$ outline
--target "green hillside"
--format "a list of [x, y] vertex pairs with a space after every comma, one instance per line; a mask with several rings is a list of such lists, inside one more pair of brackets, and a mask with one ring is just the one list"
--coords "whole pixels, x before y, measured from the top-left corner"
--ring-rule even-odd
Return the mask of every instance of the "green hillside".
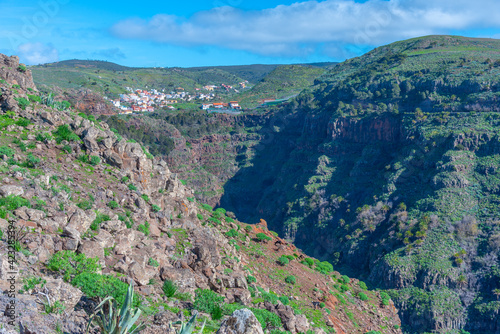
[[242, 106], [255, 106], [259, 104], [258, 101], [264, 99], [283, 99], [298, 94], [304, 89], [312, 85], [315, 79], [325, 73], [325, 69], [317, 67], [296, 65], [283, 65], [278, 67], [261, 80], [250, 90], [244, 93], [239, 96]]
[[[219, 85], [224, 84], [239, 87], [238, 83], [248, 80], [248, 86], [258, 83], [271, 73], [270, 81], [274, 84], [269, 83], [258, 88], [256, 96], [265, 96], [265, 89], [269, 89], [269, 94], [274, 95], [283, 91], [297, 93], [303, 88], [310, 85], [314, 78], [323, 72], [322, 68], [328, 68], [336, 63], [327, 63], [307, 64], [287, 67], [291, 72], [284, 76], [281, 70], [277, 70], [281, 65], [258, 65], [224, 66], [184, 68], [132, 68], [105, 61], [81, 60], [68, 60], [60, 62], [31, 67], [36, 85], [56, 86], [65, 89], [72, 89], [87, 88], [99, 93], [113, 97], [126, 92], [125, 87], [140, 88], [140, 89], [151, 88], [171, 90], [181, 87], [190, 92], [205, 85]], [[284, 88], [275, 88], [276, 80], [289, 81]], [[236, 92], [231, 92], [228, 97], [234, 96]], [[246, 96], [246, 100], [253, 100]]]
[[137, 88], [141, 89], [152, 88], [169, 91], [181, 87], [193, 93], [195, 88], [199, 88], [205, 85], [218, 85], [223, 84], [237, 86], [243, 79], [222, 70], [209, 68], [202, 71], [192, 71], [180, 68], [125, 68], [111, 63], [99, 62], [89, 62], [84, 66], [75, 60], [59, 65], [46, 65], [31, 67], [36, 85], [57, 86], [61, 88], [70, 89], [87, 88], [114, 98], [118, 94], [126, 92], [125, 87]]

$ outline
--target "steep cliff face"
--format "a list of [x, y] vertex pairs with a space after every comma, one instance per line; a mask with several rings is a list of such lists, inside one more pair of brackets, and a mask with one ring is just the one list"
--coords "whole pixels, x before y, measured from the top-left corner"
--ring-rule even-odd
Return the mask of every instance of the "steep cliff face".
[[333, 140], [342, 140], [351, 143], [365, 143], [376, 142], [399, 143], [404, 139], [403, 128], [400, 118], [389, 115], [384, 115], [380, 117], [367, 119], [337, 118], [332, 119], [328, 124], [327, 137]]
[[[242, 169], [227, 184], [221, 202], [222, 206], [251, 222], [263, 218], [276, 230], [312, 255], [328, 260], [359, 277], [367, 277], [373, 285], [390, 290], [408, 331], [449, 330], [459, 328], [489, 332], [493, 328], [486, 319], [497, 317], [495, 299], [490, 295], [497, 285], [490, 280], [498, 275], [489, 267], [497, 262], [496, 236], [499, 229], [491, 222], [497, 219], [497, 193], [500, 188], [497, 181], [498, 141], [494, 128], [499, 124], [495, 114], [457, 115], [443, 123], [438, 118], [414, 122], [416, 118], [384, 114], [361, 118], [338, 118], [325, 122], [327, 115], [299, 113], [278, 115], [279, 121], [270, 122], [267, 129], [261, 129], [264, 142], [271, 132], [273, 137], [254, 156], [252, 167]], [[272, 131], [273, 124], [284, 124], [277, 133]]]

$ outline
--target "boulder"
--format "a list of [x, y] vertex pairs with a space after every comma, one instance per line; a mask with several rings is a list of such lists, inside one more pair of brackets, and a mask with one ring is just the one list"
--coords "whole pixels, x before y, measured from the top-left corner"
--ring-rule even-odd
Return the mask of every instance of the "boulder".
[[260, 323], [252, 312], [248, 309], [241, 309], [233, 312], [233, 314], [223, 321], [220, 327], [216, 334], [263, 334], [263, 330]]
[[48, 278], [46, 283], [44, 286], [47, 290], [52, 302], [55, 301], [60, 301], [66, 306], [66, 310], [70, 311], [74, 309], [74, 308], [81, 298], [83, 294], [79, 289], [74, 287], [60, 279], [56, 279]]
[[19, 196], [23, 195], [24, 193], [24, 191], [22, 187], [20, 187], [12, 185], [5, 185], [0, 187], [0, 195], [4, 196], [4, 197], [12, 195]]
[[104, 250], [102, 246], [96, 241], [83, 240], [80, 244], [78, 248], [78, 252], [84, 254], [88, 257], [90, 258], [94, 258], [96, 257], [100, 259], [100, 260], [104, 260], [105, 256], [104, 255]]
[[143, 286], [147, 285], [150, 281], [150, 279], [154, 277], [156, 273], [156, 271], [152, 269], [148, 268], [145, 268], [138, 263], [134, 262], [130, 265], [129, 269], [129, 273], [130, 275], [139, 286]]
[[71, 217], [67, 226], [77, 230], [81, 234], [85, 233], [90, 227], [93, 221], [96, 217], [96, 213], [92, 210], [90, 210], [84, 211], [78, 208], [75, 212]]
[[109, 149], [105, 151], [103, 155], [106, 162], [113, 166], [120, 168], [122, 168], [123, 164], [123, 161], [119, 154]]

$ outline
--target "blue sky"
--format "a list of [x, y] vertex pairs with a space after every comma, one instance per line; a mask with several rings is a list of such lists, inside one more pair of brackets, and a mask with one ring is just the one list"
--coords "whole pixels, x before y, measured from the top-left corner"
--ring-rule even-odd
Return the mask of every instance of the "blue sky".
[[36, 64], [76, 58], [106, 60], [129, 66], [159, 67], [227, 65], [265, 63], [283, 63], [339, 61], [362, 54], [374, 47], [403, 39], [433, 34], [454, 34], [476, 37], [500, 38], [500, 2], [496, 0], [478, 0], [474, 1], [454, 0], [367, 0], [361, 1], [339, 0], [310, 1], [258, 0], [152, 1], [60, 0], [0, 0], [0, 53], [20, 55], [22, 63]]

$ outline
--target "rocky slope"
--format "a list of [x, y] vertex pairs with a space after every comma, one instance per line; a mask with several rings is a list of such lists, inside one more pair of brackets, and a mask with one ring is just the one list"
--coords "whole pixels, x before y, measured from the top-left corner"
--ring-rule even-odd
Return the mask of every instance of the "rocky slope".
[[[275, 333], [283, 332], [400, 333], [400, 324], [396, 309], [386, 294], [367, 290], [364, 283], [341, 275], [328, 264], [307, 257], [295, 247], [268, 230], [265, 222], [250, 226], [230, 218], [223, 209], [215, 210], [196, 201], [192, 190], [186, 187], [162, 160], [156, 159], [141, 144], [121, 138], [106, 125], [71, 110], [59, 111], [48, 107], [39, 99], [29, 71], [19, 64], [18, 58], [0, 55], [0, 128], [0, 153], [3, 159], [0, 163], [0, 301], [2, 333], [83, 333], [91, 311], [100, 298], [110, 295], [122, 299], [128, 280], [134, 280], [138, 297], [134, 304], [142, 308], [147, 327], [142, 333], [161, 333], [173, 331], [168, 322], [185, 319], [197, 309], [208, 320], [206, 331], [215, 332], [223, 322], [221, 333], [234, 331], [232, 324], [244, 318], [242, 308], [250, 309], [256, 317], [240, 328], [251, 328], [262, 333], [261, 326]], [[16, 304], [14, 323], [10, 323], [10, 306]], [[251, 332], [239, 329], [236, 333]], [[16, 282], [9, 281], [13, 274]], [[16, 262], [12, 267], [12, 256]]]

